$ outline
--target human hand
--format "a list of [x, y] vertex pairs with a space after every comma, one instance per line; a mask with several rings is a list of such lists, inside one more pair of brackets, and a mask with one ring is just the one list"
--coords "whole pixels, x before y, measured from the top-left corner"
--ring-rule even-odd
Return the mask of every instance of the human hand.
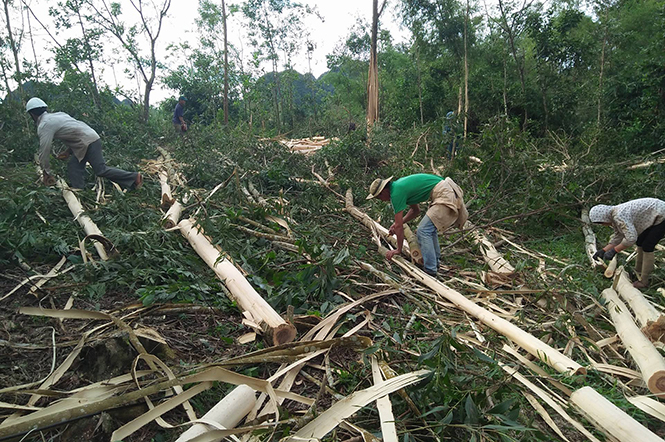
[[608, 261], [612, 260], [617, 253], [615, 249], [613, 248], [608, 251], [604, 252], [604, 260]]
[[181, 128], [182, 132], [186, 132], [187, 131], [187, 127], [186, 123], [182, 123]]
[[47, 186], [51, 186], [55, 184], [57, 182], [56, 181], [55, 177], [45, 172], [44, 173], [42, 179], [43, 180], [43, 184]]
[[386, 259], [389, 261], [391, 261], [394, 256], [400, 254], [400, 251], [398, 250], [389, 250], [386, 254]]
[[596, 253], [593, 255], [593, 259], [603, 259], [605, 252], [603, 249], [598, 249]]
[[388, 231], [388, 235], [391, 236], [395, 234], [395, 228], [396, 224], [394, 222], [390, 227]]

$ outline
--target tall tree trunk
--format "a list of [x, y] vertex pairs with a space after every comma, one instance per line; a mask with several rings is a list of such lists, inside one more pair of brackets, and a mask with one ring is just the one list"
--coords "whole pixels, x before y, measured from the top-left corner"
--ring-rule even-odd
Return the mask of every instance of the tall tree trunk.
[[417, 76], [417, 81], [418, 93], [419, 105], [420, 113], [421, 125], [424, 125], [424, 113], [423, 109], [422, 88], [422, 78], [419, 59], [419, 47], [416, 41], [415, 48]]
[[507, 65], [506, 58], [504, 55], [503, 62], [503, 97], [504, 113], [506, 117], [508, 116], [507, 95]]
[[80, 27], [81, 29], [85, 47], [86, 55], [89, 64], [91, 79], [93, 84], [92, 93], [93, 97], [93, 101], [98, 110], [101, 110], [101, 99], [100, 101], [98, 86], [95, 73], [93, 61], [92, 52], [88, 35], [84, 26], [82, 18], [80, 13], [80, 9], [77, 9], [77, 13]]
[[466, 5], [466, 11], [464, 25], [464, 83], [465, 91], [464, 120], [463, 137], [466, 141], [467, 136], [469, 105], [468, 80], [469, 76], [468, 59], [468, 28], [469, 6], [469, 0], [467, 0]]
[[603, 42], [602, 47], [600, 64], [599, 81], [598, 89], [597, 110], [597, 125], [599, 129], [601, 125], [602, 98], [603, 78], [604, 76], [605, 54], [607, 44], [608, 34], [608, 26], [607, 22], [608, 18], [608, 12], [609, 8], [606, 8], [605, 13], [605, 23], [603, 37]]
[[229, 86], [228, 77], [228, 50], [227, 27], [227, 19], [225, 11], [225, 0], [221, 0], [222, 12], [223, 27], [224, 39], [224, 99], [223, 103], [224, 117], [224, 124], [228, 125], [229, 114], [228, 93]]
[[378, 24], [379, 18], [387, 1], [384, 0], [380, 9], [378, 7], [378, 0], [373, 0], [372, 26], [371, 33], [371, 44], [368, 77], [368, 83], [367, 92], [368, 96], [367, 115], [366, 117], [368, 129], [378, 120], [379, 114], [378, 68], [377, 55]]
[[524, 109], [524, 118], [523, 129], [526, 128], [528, 117], [528, 113], [526, 103], [526, 91], [524, 65], [523, 61], [519, 58], [515, 44], [515, 36], [512, 28], [508, 23], [502, 0], [499, 0], [499, 5], [503, 27], [508, 37], [512, 55], [518, 69], [522, 94]]
[[37, 57], [33, 34], [31, 25], [30, 14], [29, 10], [27, 14], [26, 13], [27, 19], [28, 27], [33, 55], [33, 56], [35, 60], [35, 77], [38, 81], [40, 76], [39, 66], [39, 62]]
[[279, 75], [278, 70], [277, 60], [273, 59], [273, 71], [274, 77], [275, 87], [273, 91], [275, 111], [276, 119], [276, 123], [278, 132], [281, 132], [281, 114], [280, 109], [281, 95], [281, 91]]
[[3, 3], [6, 21], [6, 27], [8, 34], [8, 38], [13, 55], [15, 63], [15, 79], [17, 82], [19, 87], [19, 91], [23, 92], [22, 85], [22, 78], [20, 66], [19, 54], [17, 45], [12, 31], [10, 15], [9, 10], [9, 0], [3, 0]]

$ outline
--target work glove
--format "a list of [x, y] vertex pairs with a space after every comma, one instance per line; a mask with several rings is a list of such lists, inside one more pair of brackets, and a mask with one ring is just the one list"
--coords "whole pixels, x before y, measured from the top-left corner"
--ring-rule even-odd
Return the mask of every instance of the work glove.
[[615, 249], [611, 249], [608, 251], [604, 252], [604, 259], [605, 261], [609, 261], [613, 259], [616, 254], [617, 253]]
[[593, 256], [593, 259], [603, 259], [605, 252], [603, 249], [599, 249]]

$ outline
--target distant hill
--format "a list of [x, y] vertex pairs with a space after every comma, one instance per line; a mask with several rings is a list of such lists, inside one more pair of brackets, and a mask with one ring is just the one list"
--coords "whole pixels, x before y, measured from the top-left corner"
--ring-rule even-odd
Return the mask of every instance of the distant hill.
[[[331, 96], [334, 92], [334, 87], [322, 80], [327, 73], [322, 74], [317, 80], [311, 73], [301, 74], [293, 69], [280, 72], [280, 80], [284, 89], [292, 84], [294, 96], [294, 104], [299, 107], [309, 101], [313, 90], [317, 103], [320, 104], [326, 96]], [[274, 74], [270, 72], [261, 77], [259, 81], [271, 85], [274, 81]]]

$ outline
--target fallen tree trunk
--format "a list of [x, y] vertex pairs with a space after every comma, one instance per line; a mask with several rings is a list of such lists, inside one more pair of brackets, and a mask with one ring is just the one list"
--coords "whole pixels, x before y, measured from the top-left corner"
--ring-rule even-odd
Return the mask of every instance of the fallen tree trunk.
[[614, 288], [618, 293], [630, 306], [641, 328], [643, 333], [653, 341], [657, 340], [662, 341], [665, 339], [665, 316], [661, 315], [651, 303], [643, 295], [640, 290], [634, 287], [631, 282], [626, 271], [623, 268], [618, 271], [618, 276], [615, 280]]
[[269, 343], [273, 345], [285, 344], [294, 340], [296, 336], [296, 328], [285, 320], [262, 298], [234, 265], [222, 256], [220, 252], [208, 239], [193, 219], [186, 219], [179, 222], [180, 232], [190, 243], [195, 250], [215, 273], [228, 289], [232, 298], [242, 309], [250, 314], [254, 322], [262, 328]]
[[[534, 356], [546, 363], [559, 372], [571, 375], [578, 374], [586, 375], [586, 369], [577, 363], [517, 326], [479, 306], [465, 297], [461, 294], [428, 275], [401, 257], [397, 256], [392, 260], [415, 278], [443, 297], [450, 301], [462, 310], [475, 317], [488, 326], [507, 337]], [[346, 210], [367, 225], [366, 218], [376, 223], [368, 216], [355, 207], [347, 192]], [[387, 250], [381, 246], [379, 250], [384, 256]]]
[[421, 250], [416, 236], [412, 231], [408, 225], [404, 225], [404, 230], [405, 238], [408, 244], [411, 253], [411, 257], [416, 264], [423, 265], [423, 258]]
[[587, 256], [590, 261], [592, 267], [597, 267], [603, 265], [601, 260], [597, 260], [592, 257], [597, 252], [596, 237], [591, 227], [591, 222], [589, 216], [589, 212], [587, 208], [583, 208], [581, 212], [582, 228], [585, 240], [585, 251]]
[[[365, 225], [369, 230], [377, 233], [395, 247], [397, 246], [397, 242], [395, 236], [389, 235], [387, 229], [360, 210], [353, 204], [353, 198], [352, 189], [348, 189], [346, 193], [345, 202], [345, 210]], [[407, 241], [404, 242], [402, 249], [403, 253], [411, 256], [411, 251]]]
[[182, 205], [178, 201], [174, 199], [172, 204], [163, 219], [163, 224], [164, 228], [169, 229], [174, 227], [178, 225], [179, 221], [182, 211]]
[[167, 210], [169, 208], [174, 204], [175, 200], [172, 195], [169, 183], [168, 182], [168, 175], [166, 171], [160, 171], [159, 176], [161, 188], [161, 206], [163, 210]]
[[494, 246], [485, 236], [482, 232], [478, 230], [474, 224], [469, 221], [467, 221], [464, 226], [464, 230], [470, 230], [472, 239], [475, 244], [478, 245], [485, 261], [493, 272], [505, 275], [512, 275], [515, 271], [514, 267], [506, 260], [498, 252]]
[[570, 375], [586, 375], [586, 369], [539, 339], [506, 320], [479, 306], [456, 291], [448, 287], [439, 281], [423, 272], [400, 257], [396, 257], [392, 260], [418, 280], [443, 297], [450, 301], [462, 310], [476, 318], [486, 325], [507, 337], [528, 352], [558, 371]]
[[205, 414], [200, 420], [207, 424], [197, 423], [180, 435], [176, 442], [187, 442], [204, 433], [209, 431], [212, 426], [218, 429], [228, 429], [235, 428], [240, 421], [249, 413], [256, 403], [256, 391], [247, 385], [239, 385]]
[[610, 439], [622, 442], [662, 442], [662, 439], [617, 407], [591, 387], [586, 386], [574, 391], [570, 398], [570, 403], [579, 409], [586, 418], [593, 423], [598, 430], [608, 435]]
[[[102, 232], [92, 220], [85, 212], [80, 202], [74, 193], [70, 189], [63, 179], [59, 179], [57, 185], [62, 191], [63, 197], [67, 203], [69, 208], [75, 219], [84, 230], [87, 236], [94, 235], [103, 236]], [[99, 241], [94, 241], [94, 246], [100, 258], [105, 261], [108, 260], [108, 255], [103, 245]]]
[[644, 381], [651, 392], [661, 397], [665, 397], [665, 361], [658, 351], [639, 329], [635, 323], [632, 316], [626, 306], [619, 298], [616, 292], [611, 287], [603, 291], [601, 295], [607, 303], [607, 308], [609, 312], [617, 333], [638, 366], [642, 375]]

